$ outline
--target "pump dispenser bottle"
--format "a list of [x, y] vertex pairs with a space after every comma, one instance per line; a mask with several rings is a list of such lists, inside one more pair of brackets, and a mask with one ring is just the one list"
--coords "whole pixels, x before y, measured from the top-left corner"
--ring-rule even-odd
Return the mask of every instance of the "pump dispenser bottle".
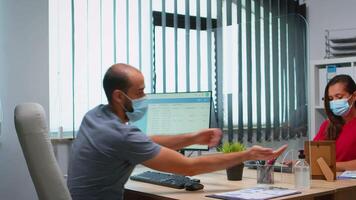
[[299, 153], [298, 158], [299, 158], [294, 166], [294, 175], [295, 185], [296, 189], [309, 189], [310, 187], [310, 169], [309, 164], [305, 161], [305, 157], [304, 150], [299, 150]]

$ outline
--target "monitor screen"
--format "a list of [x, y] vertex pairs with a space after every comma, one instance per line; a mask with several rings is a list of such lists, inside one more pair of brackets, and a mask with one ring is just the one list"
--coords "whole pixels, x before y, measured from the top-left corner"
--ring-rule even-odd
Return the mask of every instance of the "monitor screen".
[[[193, 132], [202, 129], [210, 127], [211, 94], [212, 92], [191, 92], [187, 93], [165, 93], [147, 94], [148, 102], [148, 108], [147, 112], [143, 118], [132, 124], [139, 128], [148, 135], [173, 135]], [[208, 150], [208, 145], [193, 145], [183, 149], [187, 150]]]

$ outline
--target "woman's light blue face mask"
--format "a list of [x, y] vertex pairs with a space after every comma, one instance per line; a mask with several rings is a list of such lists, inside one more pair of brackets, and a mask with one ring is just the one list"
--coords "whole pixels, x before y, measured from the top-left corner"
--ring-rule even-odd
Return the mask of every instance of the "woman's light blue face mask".
[[[331, 101], [329, 102], [330, 104], [330, 108], [334, 115], [339, 116], [346, 116], [348, 114], [351, 109], [351, 107], [349, 103], [348, 102], [352, 96], [352, 95], [348, 98], [340, 99]], [[354, 103], [350, 104], [353, 105], [353, 104]]]
[[141, 98], [136, 99], [132, 99], [129, 97], [124, 93], [123, 94], [131, 101], [133, 110], [134, 111], [130, 112], [123, 106], [124, 110], [126, 111], [125, 113], [127, 116], [129, 120], [129, 121], [134, 122], [139, 120], [144, 116], [147, 111], [148, 105], [147, 101], [147, 97], [145, 96]]

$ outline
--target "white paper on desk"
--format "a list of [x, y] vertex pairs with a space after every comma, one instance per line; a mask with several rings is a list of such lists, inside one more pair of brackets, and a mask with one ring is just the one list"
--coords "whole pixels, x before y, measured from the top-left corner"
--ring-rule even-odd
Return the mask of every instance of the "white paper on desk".
[[340, 176], [339, 174], [338, 178], [343, 179], [356, 179], [356, 171], [344, 171]]
[[267, 187], [256, 187], [245, 189], [235, 191], [220, 193], [215, 194], [211, 195], [208, 195], [208, 197], [212, 197], [221, 199], [232, 200], [263, 200], [270, 199], [278, 197], [296, 194], [301, 193], [300, 191], [294, 190], [278, 187], [271, 186]]

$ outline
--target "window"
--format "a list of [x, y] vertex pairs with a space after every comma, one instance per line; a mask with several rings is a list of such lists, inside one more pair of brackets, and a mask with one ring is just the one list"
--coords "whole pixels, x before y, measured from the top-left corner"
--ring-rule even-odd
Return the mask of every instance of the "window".
[[50, 0], [50, 129], [53, 134], [61, 130], [73, 137], [85, 113], [100, 103], [106, 103], [106, 98], [101, 85], [104, 73], [112, 64], [121, 62], [130, 64], [140, 69], [146, 77], [146, 92], [176, 92], [212, 90], [219, 123], [219, 126], [238, 136], [239, 140], [248, 134], [248, 141], [252, 141], [253, 135], [257, 135], [256, 140], [286, 139], [306, 134], [307, 125], [306, 110], [306, 54], [305, 24], [297, 14], [302, 8], [293, 0], [284, 1], [280, 0], [187, 0], [183, 1], [173, 0], [116, 0], [108, 1], [96, 0], [90, 1]]
[[[154, 61], [155, 81], [154, 88], [156, 92], [168, 92], [191, 91], [205, 91], [212, 90], [211, 82], [215, 79], [215, 71], [216, 67], [215, 63], [215, 39], [216, 19], [197, 16], [190, 16], [187, 18], [183, 15], [171, 13], [164, 13], [155, 11], [153, 13], [154, 35]], [[163, 26], [164, 15], [165, 21]]]

